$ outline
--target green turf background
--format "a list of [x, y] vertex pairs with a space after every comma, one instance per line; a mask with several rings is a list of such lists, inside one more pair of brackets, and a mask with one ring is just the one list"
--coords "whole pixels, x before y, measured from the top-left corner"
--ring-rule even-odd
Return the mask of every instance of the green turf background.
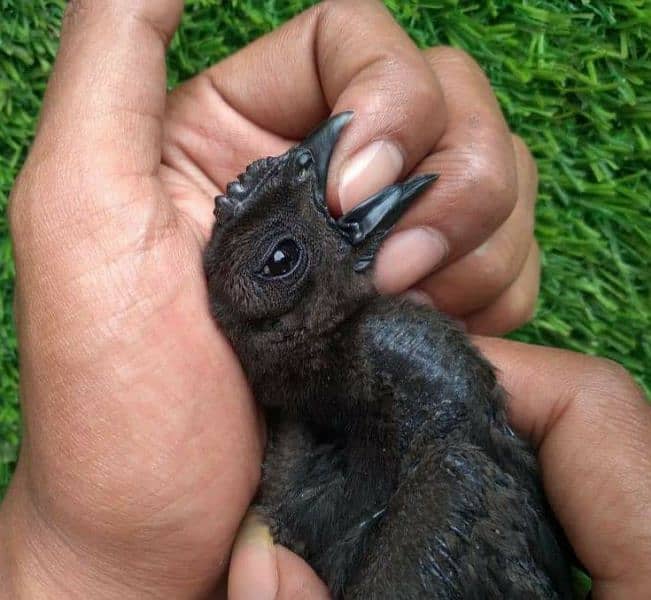
[[[648, 333], [651, 325], [651, 174], [651, 4], [646, 0], [624, 0], [604, 2], [524, 1], [457, 2], [432, 0], [421, 2], [386, 2], [419, 45], [449, 44], [465, 48], [480, 62], [490, 77], [509, 123], [529, 144], [539, 163], [540, 175], [537, 234], [544, 252], [544, 272], [539, 306], [535, 321], [514, 335], [519, 339], [607, 356], [624, 364], [647, 390], [651, 389], [651, 339]], [[13, 271], [5, 211], [7, 196], [31, 140], [42, 94], [56, 52], [58, 29], [64, 4], [63, 0], [0, 0], [0, 499], [16, 459], [21, 424], [17, 404], [17, 354], [12, 312]], [[273, 28], [309, 4], [304, 1], [188, 0], [183, 24], [172, 45], [169, 58], [169, 77], [171, 86]]]

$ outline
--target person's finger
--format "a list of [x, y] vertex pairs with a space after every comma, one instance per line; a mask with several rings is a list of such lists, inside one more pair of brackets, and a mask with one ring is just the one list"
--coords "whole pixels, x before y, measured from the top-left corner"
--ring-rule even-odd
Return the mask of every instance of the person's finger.
[[276, 546], [279, 577], [280, 582], [277, 600], [300, 600], [304, 599], [317, 600], [327, 600], [331, 597], [325, 584], [304, 560], [283, 546]]
[[534, 239], [523, 268], [517, 279], [490, 305], [463, 318], [467, 331], [473, 334], [498, 336], [507, 333], [519, 327], [530, 320], [534, 314], [539, 289], [540, 277], [540, 254], [538, 246]]
[[228, 600], [291, 600], [301, 598], [329, 598], [327, 588], [305, 561], [284, 547], [275, 545], [268, 527], [255, 512], [250, 511], [244, 519], [234, 545], [231, 560], [228, 579]]
[[420, 281], [418, 287], [430, 295], [437, 307], [448, 314], [462, 316], [487, 306], [497, 299], [515, 280], [521, 271], [530, 249], [533, 236], [534, 210], [537, 188], [537, 174], [535, 164], [522, 140], [513, 135], [518, 173], [518, 200], [512, 213], [493, 235], [480, 246], [446, 267], [431, 274], [432, 258], [429, 254], [420, 252], [410, 240], [433, 232], [430, 227], [412, 228], [398, 231], [386, 241], [380, 252], [376, 269], [376, 283], [381, 292], [398, 293]]
[[279, 585], [276, 551], [269, 529], [259, 516], [253, 512], [249, 512], [241, 524], [232, 552], [228, 581], [228, 598], [232, 600], [267, 599], [272, 600], [277, 597]]
[[[476, 338], [476, 344], [500, 371], [500, 379], [509, 394], [508, 413], [514, 427], [529, 438], [537, 448], [547, 495], [579, 558], [594, 577], [596, 598], [606, 589], [624, 591], [641, 590], [641, 580], [650, 583], [651, 527], [651, 408], [645, 401], [642, 393], [624, 369], [614, 363], [566, 351], [489, 338]], [[613, 594], [613, 597], [644, 597]]]
[[381, 3], [369, 0], [353, 3], [336, 0], [319, 4], [186, 84], [170, 100], [183, 106], [172, 107], [179, 135], [185, 132], [184, 151], [214, 181], [222, 186], [249, 162], [261, 155], [278, 153], [280, 140], [290, 141], [301, 138], [332, 112], [354, 110], [355, 116], [342, 135], [331, 163], [329, 182], [329, 199], [333, 208], [340, 202], [345, 209], [411, 170], [433, 147], [445, 127], [446, 111], [437, 79], [419, 51]]
[[141, 0], [86, 0], [68, 2], [63, 24], [60, 48], [47, 91], [34, 151], [40, 159], [57, 162], [63, 157], [74, 175], [72, 181], [98, 179], [105, 175], [129, 176], [154, 174], [160, 163], [161, 122], [164, 111], [166, 92], [165, 55], [166, 46], [178, 23], [183, 6], [182, 0], [163, 0], [156, 2]]
[[[398, 224], [393, 239], [387, 241], [384, 256], [378, 256], [378, 287], [394, 292], [411, 286], [436, 269], [454, 262], [486, 241], [512, 213], [517, 199], [517, 177], [513, 143], [508, 129], [487, 79], [475, 61], [462, 51], [445, 47], [427, 49], [425, 55], [441, 84], [448, 116], [443, 134], [428, 157], [417, 166], [416, 173], [440, 172], [440, 178], [415, 204]], [[455, 296], [465, 302], [475, 297], [476, 289], [470, 295], [465, 291]], [[468, 280], [468, 271], [463, 268], [463, 277]]]
[[496, 300], [515, 280], [522, 270], [530, 250], [533, 237], [535, 212], [535, 203], [537, 195], [537, 172], [535, 163], [524, 143], [515, 136], [513, 142], [516, 157], [518, 192], [516, 205], [506, 221], [481, 245], [445, 268], [436, 272], [418, 285], [431, 296], [436, 306], [443, 311], [456, 316], [466, 315], [487, 306]]

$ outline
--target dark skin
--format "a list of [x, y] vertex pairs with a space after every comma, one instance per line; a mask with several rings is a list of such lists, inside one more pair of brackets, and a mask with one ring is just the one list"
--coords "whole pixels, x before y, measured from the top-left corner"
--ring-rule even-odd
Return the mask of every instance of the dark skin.
[[376, 298], [371, 266], [383, 240], [405, 210], [434, 182], [437, 176], [421, 175], [381, 190], [335, 221], [328, 211], [325, 199], [328, 167], [336, 142], [353, 115], [344, 112], [323, 124], [309, 138], [283, 156], [261, 160], [250, 166], [216, 201], [217, 223], [205, 254], [211, 311], [238, 353], [257, 400], [266, 408], [269, 437], [256, 511], [269, 522], [275, 539], [306, 558], [328, 585], [335, 598], [571, 598], [569, 564], [558, 529], [544, 499], [533, 453], [507, 426], [503, 394], [492, 369], [451, 321], [432, 309], [402, 300]]
[[[224, 587], [228, 565], [230, 598], [327, 598], [323, 584], [298, 556], [272, 543], [267, 529], [251, 517], [241, 523], [258, 485], [264, 440], [251, 394], [234, 353], [209, 316], [201, 258], [213, 221], [213, 200], [233, 175], [260, 155], [281, 153], [332, 111], [356, 110], [356, 125], [345, 133], [346, 145], [333, 159], [330, 206], [340, 205], [338, 180], [345, 164], [373, 140], [397, 143], [406, 162], [401, 177], [424, 162], [423, 172], [446, 172], [447, 187], [437, 184], [437, 200], [404, 217], [384, 245], [376, 267], [390, 291], [420, 286], [438, 302], [457, 308], [472, 333], [495, 334], [517, 327], [530, 317], [536, 300], [539, 268], [532, 224], [537, 181], [534, 163], [523, 141], [510, 133], [484, 74], [465, 52], [440, 46], [421, 53], [377, 2], [325, 2], [167, 94], [164, 55], [183, 8], [181, 0], [70, 1], [34, 144], [11, 194], [9, 215], [16, 262], [16, 315], [21, 364], [21, 398], [25, 433], [18, 467], [0, 511], [0, 587], [16, 598], [135, 598], [193, 598]], [[537, 447], [549, 499], [580, 558], [595, 577], [595, 598], [646, 598], [650, 585], [651, 411], [626, 371], [609, 362], [563, 351], [483, 338], [476, 341], [498, 369], [510, 395], [509, 414], [514, 426]], [[401, 242], [424, 227], [443, 233], [450, 252], [444, 260], [406, 266]], [[352, 194], [358, 200], [391, 181], [375, 181], [375, 188]], [[397, 108], [395, 90], [403, 90]]]

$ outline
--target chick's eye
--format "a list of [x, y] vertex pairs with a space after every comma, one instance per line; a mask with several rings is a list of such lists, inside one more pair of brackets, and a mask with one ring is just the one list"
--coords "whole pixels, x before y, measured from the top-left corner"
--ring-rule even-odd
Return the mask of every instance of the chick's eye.
[[261, 271], [262, 275], [269, 278], [275, 278], [284, 276], [292, 272], [300, 261], [301, 253], [297, 243], [290, 239], [286, 239], [277, 244], [269, 256]]

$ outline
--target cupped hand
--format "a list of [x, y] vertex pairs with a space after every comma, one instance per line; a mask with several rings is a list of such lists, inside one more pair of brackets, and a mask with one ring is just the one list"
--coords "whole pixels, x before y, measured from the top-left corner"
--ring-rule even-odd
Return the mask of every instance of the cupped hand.
[[[524, 145], [510, 135], [483, 75], [467, 56], [446, 48], [420, 54], [378, 2], [330, 2], [318, 6], [166, 95], [164, 54], [183, 7], [179, 0], [90, 2], [69, 3], [57, 59], [34, 145], [12, 193], [10, 215], [17, 271], [16, 309], [21, 358], [21, 392], [25, 430], [19, 465], [0, 513], [6, 544], [0, 561], [11, 566], [11, 585], [35, 597], [143, 597], [194, 597], [213, 589], [226, 570], [234, 535], [257, 486], [263, 445], [260, 421], [236, 357], [209, 317], [200, 255], [212, 224], [213, 197], [252, 159], [282, 152], [329, 113], [351, 108], [357, 114], [341, 141], [332, 164], [329, 197], [333, 210], [348, 208], [380, 186], [413, 171], [441, 172], [440, 182], [406, 216], [378, 259], [377, 278], [381, 290], [395, 293], [419, 285], [439, 306], [467, 319], [471, 330], [498, 332], [514, 326], [528, 316], [536, 292], [538, 267], [532, 233], [535, 168]], [[279, 589], [308, 585], [287, 577]]]
[[532, 346], [503, 340], [485, 338], [478, 340], [479, 347], [500, 371], [502, 383], [510, 394], [508, 409], [510, 420], [518, 431], [529, 439], [537, 450], [547, 497], [578, 558], [593, 579], [592, 596], [593, 600], [626, 598], [634, 600], [648, 598], [651, 580], [651, 408], [642, 391], [622, 367], [613, 362], [562, 350]]

